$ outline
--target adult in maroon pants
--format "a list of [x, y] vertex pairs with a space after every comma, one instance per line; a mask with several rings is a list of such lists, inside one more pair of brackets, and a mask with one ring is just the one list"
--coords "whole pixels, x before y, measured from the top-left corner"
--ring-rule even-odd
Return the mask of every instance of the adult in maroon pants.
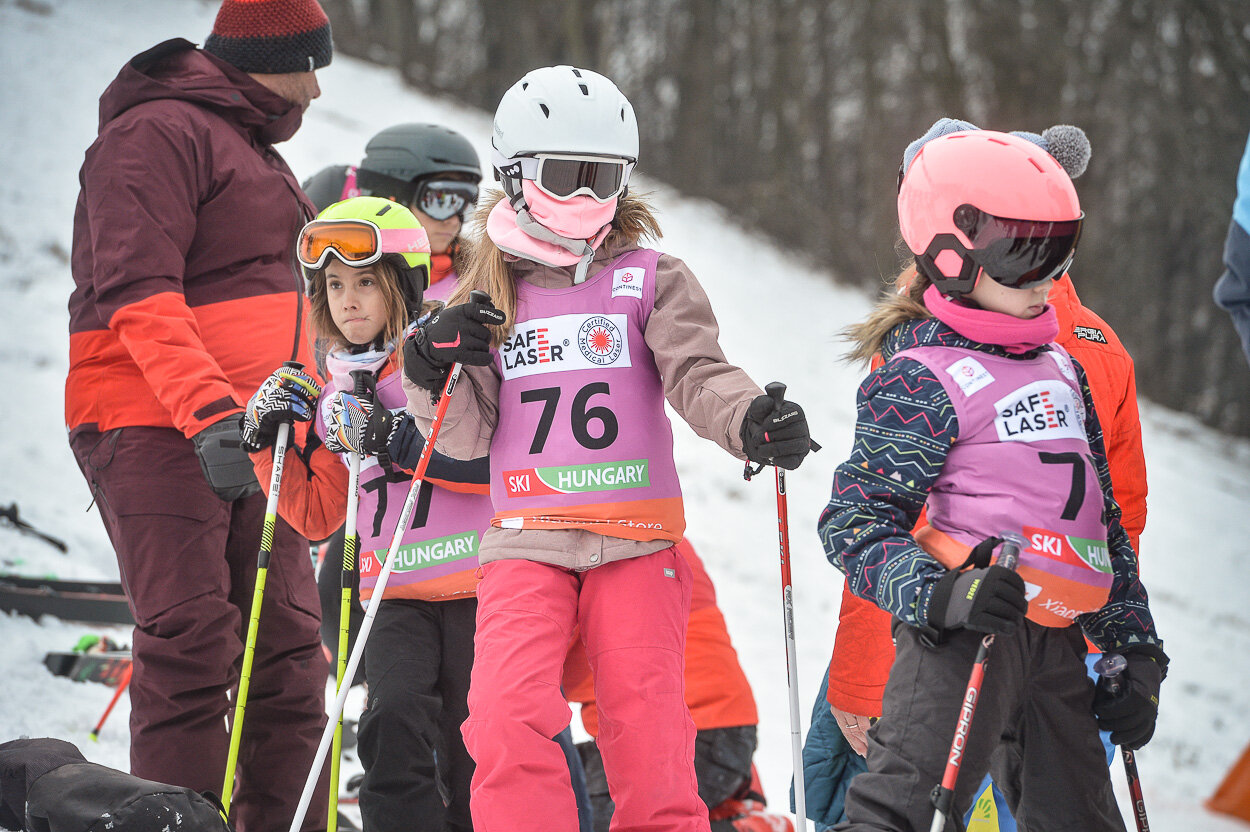
[[[90, 485], [116, 555], [136, 623], [133, 635], [134, 669], [131, 684], [131, 767], [138, 777], [220, 793], [229, 744], [223, 718], [231, 706], [226, 693], [235, 691], [256, 573], [258, 544], [265, 511], [265, 497], [259, 493], [230, 502], [217, 498], [203, 476], [191, 441], [170, 429], [133, 426], [107, 432], [79, 431], [70, 442]], [[232, 811], [248, 829], [285, 830], [291, 819], [325, 719], [324, 692], [328, 669], [319, 641], [319, 603], [306, 541], [279, 518], [267, 578], [260, 631], [254, 659]], [[314, 828], [325, 824], [325, 791], [320, 792], [320, 810], [312, 814]]]
[[[221, 792], [229, 742], [225, 719], [238, 678], [266, 501], [238, 437], [243, 404], [275, 367], [290, 358], [313, 364], [302, 319], [302, 283], [291, 267], [295, 236], [314, 210], [274, 145], [292, 137], [319, 89], [315, 71], [329, 63], [332, 50], [328, 20], [316, 0], [224, 0], [203, 50], [182, 39], [167, 40], [131, 60], [100, 97], [100, 133], [85, 155], [74, 222], [70, 311], [70, 368], [66, 382], [66, 418], [72, 448], [97, 500], [135, 617], [131, 766], [137, 776], [206, 791]], [[320, 649], [315, 583], [305, 540], [279, 521], [268, 577], [232, 806], [240, 832], [285, 832], [325, 721], [324, 687], [328, 669]], [[306, 829], [324, 828], [325, 789], [310, 808]]]

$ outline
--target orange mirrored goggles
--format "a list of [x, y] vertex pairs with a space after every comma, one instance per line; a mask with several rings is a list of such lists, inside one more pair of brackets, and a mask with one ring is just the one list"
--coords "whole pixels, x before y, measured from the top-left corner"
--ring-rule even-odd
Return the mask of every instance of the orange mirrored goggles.
[[430, 249], [427, 234], [423, 228], [384, 229], [367, 220], [357, 219], [332, 219], [310, 221], [302, 230], [297, 242], [297, 258], [303, 267], [314, 270], [323, 268], [332, 253], [345, 264], [355, 267], [363, 267], [377, 262], [383, 255], [429, 253]]

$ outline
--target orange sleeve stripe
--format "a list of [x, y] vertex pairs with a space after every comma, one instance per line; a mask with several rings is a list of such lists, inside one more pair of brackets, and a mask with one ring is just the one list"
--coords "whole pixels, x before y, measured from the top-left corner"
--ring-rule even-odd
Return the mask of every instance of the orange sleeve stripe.
[[119, 309], [109, 321], [109, 326], [129, 353], [158, 401], [167, 409], [175, 426], [189, 437], [220, 418], [223, 410], [218, 407], [209, 419], [196, 418], [195, 412], [223, 399], [233, 399], [235, 392], [228, 379], [201, 339], [199, 324], [180, 293], [166, 292], [153, 295]]
[[[175, 427], [189, 436], [240, 407], [270, 373], [290, 357], [295, 340], [296, 294], [255, 296], [189, 308], [180, 293], [166, 291], [124, 306], [113, 315], [109, 329], [84, 330], [70, 334], [70, 368], [66, 383], [66, 422], [69, 427], [95, 422], [103, 430], [132, 425]], [[301, 328], [298, 358], [309, 368], [313, 363], [306, 322]]]

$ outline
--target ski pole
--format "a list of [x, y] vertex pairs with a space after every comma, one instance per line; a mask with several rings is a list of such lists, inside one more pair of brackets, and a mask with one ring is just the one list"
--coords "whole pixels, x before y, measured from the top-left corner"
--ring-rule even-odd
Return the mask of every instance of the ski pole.
[[[774, 465], [776, 480], [777, 516], [782, 584], [783, 615], [788, 679], [789, 707], [796, 818], [800, 829], [806, 829], [805, 773], [803, 768], [802, 751], [801, 717], [799, 708], [796, 646], [794, 630], [793, 598], [789, 538], [787, 493], [784, 469]], [[779, 381], [765, 385], [765, 392], [774, 400], [776, 408], [781, 408], [787, 386]], [[748, 480], [762, 469], [762, 465], [753, 470], [748, 461], [743, 477]], [[819, 450], [820, 446], [812, 441], [812, 451]]]
[[37, 529], [19, 517], [18, 504], [15, 502], [6, 507], [0, 507], [0, 525], [9, 525], [20, 533], [36, 537], [46, 542], [63, 553], [68, 551], [67, 544], [59, 539]]
[[[1149, 824], [1145, 808], [1139, 773], [1136, 764], [1134, 751], [1121, 746], [1121, 751], [1134, 813], [1134, 818], [1138, 832], [1149, 832]], [[1115, 698], [1123, 690], [1123, 681], [1119, 675], [1127, 668], [1127, 661], [1122, 655], [1114, 653], [1106, 653], [1094, 665], [1094, 671], [1099, 674], [1108, 693]]]
[[[981, 640], [962, 702], [958, 720], [941, 783], [932, 790], [931, 797], [935, 810], [930, 832], [941, 832], [952, 806], [956, 782], [970, 730], [987, 664], [989, 651], [996, 636], [991, 633], [984, 636]], [[1000, 535], [1003, 539], [998, 564], [1010, 570], [1015, 570], [1021, 552], [1028, 544], [1018, 533], [1004, 532]]]
[[[266, 581], [276, 525], [277, 511], [284, 460], [290, 436], [291, 424], [285, 421], [277, 427], [271, 477], [257, 563], [257, 571], [240, 676], [221, 802], [225, 813], [229, 813], [253, 662]], [[303, 365], [295, 361], [287, 361], [282, 366], [302, 370]]]
[[98, 736], [110, 714], [123, 692], [128, 686], [131, 680], [133, 669], [133, 660], [127, 666], [116, 690], [99, 720], [89, 736], [92, 741], [98, 741]]
[[[336, 677], [336, 695], [344, 684], [349, 640], [352, 592], [352, 580], [355, 569], [357, 543], [356, 530], [359, 495], [359, 479], [362, 456], [352, 452], [348, 456], [349, 478], [341, 575], [341, 592]], [[342, 715], [340, 711], [335, 728], [332, 746], [327, 825], [327, 832], [337, 832], [338, 812], [338, 787], [341, 763]], [[362, 400], [369, 394], [369, 383], [373, 373], [367, 370], [358, 370], [350, 372], [355, 381], [355, 395]]]
[[[343, 679], [353, 679], [393, 566], [394, 561], [416, 503], [442, 422], [461, 371], [461, 364], [457, 362], [452, 365], [422, 450], [386, 556], [373, 590], [372, 599], [367, 608], [344, 674]], [[330, 744], [334, 726], [330, 724], [341, 716], [350, 686], [340, 685], [327, 725], [313, 759], [311, 769], [290, 827], [290, 832], [299, 832], [307, 811]], [[490, 302], [490, 297], [483, 292], [475, 290], [471, 294], [471, 302]]]

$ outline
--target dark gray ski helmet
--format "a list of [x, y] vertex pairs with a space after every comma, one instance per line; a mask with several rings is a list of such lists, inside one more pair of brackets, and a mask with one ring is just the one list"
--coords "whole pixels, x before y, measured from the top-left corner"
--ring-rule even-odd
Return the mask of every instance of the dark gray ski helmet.
[[456, 172], [471, 176], [476, 184], [481, 181], [481, 169], [477, 154], [470, 142], [462, 135], [442, 125], [409, 123], [397, 125], [382, 130], [369, 140], [360, 170], [376, 172], [400, 181], [411, 182], [437, 173]]

